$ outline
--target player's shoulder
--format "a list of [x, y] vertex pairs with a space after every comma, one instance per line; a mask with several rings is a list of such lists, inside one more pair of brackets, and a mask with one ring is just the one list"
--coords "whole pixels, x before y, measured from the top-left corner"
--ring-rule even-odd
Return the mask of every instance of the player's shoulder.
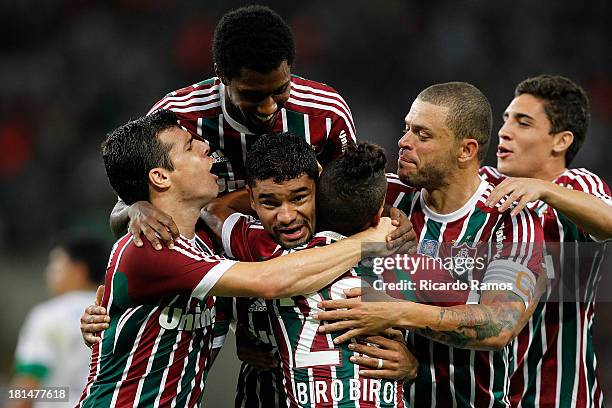
[[333, 119], [341, 117], [346, 121], [352, 121], [352, 115], [349, 106], [337, 90], [326, 84], [294, 75], [291, 76], [291, 87], [289, 100], [285, 105], [285, 109], [300, 113], [321, 116], [326, 116]]
[[238, 228], [246, 230], [259, 231], [265, 231], [263, 226], [260, 220], [252, 216], [245, 214], [236, 212], [230, 215], [224, 222], [223, 228], [226, 229], [226, 228], [233, 229]]
[[309, 79], [293, 74], [291, 77], [291, 84], [292, 88], [298, 89], [305, 93], [310, 93], [314, 94], [318, 93], [323, 95], [336, 96], [340, 97], [339, 92], [334, 88], [328, 84]]
[[484, 166], [479, 169], [479, 176], [483, 179], [494, 185], [501, 183], [501, 182], [508, 177], [498, 171], [495, 167], [489, 166]]
[[409, 190], [414, 190], [414, 188], [409, 186], [403, 182], [401, 180], [397, 174], [393, 173], [386, 173], [386, 179], [388, 184], [391, 184], [396, 185], [404, 189]]
[[200, 111], [204, 111], [208, 108], [213, 108], [218, 107], [220, 99], [220, 78], [214, 77], [173, 91], [168, 93], [156, 103], [152, 107], [147, 114], [149, 114], [159, 109], [168, 109], [179, 113], [187, 109]]
[[610, 199], [610, 189], [606, 182], [601, 177], [585, 168], [574, 168], [565, 170], [555, 181], [555, 183], [568, 188], [581, 191], [605, 199]]
[[385, 200], [387, 204], [396, 207], [407, 199], [411, 200], [420, 190], [408, 185], [401, 181], [397, 174], [393, 173], [386, 173], [387, 187], [387, 192]]

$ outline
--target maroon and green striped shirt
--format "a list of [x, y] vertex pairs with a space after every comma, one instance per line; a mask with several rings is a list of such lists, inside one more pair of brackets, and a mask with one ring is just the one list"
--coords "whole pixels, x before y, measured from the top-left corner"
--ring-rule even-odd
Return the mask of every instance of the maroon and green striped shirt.
[[193, 407], [200, 403], [209, 366], [209, 359], [212, 342], [212, 328], [215, 318], [214, 297], [207, 294], [218, 280], [235, 262], [214, 255], [209, 241], [196, 236], [192, 241], [182, 237], [175, 241], [175, 247], [155, 251], [146, 240], [142, 249], [134, 245], [132, 236], [128, 234], [119, 240], [114, 246], [107, 269], [103, 302], [111, 318], [110, 327], [101, 333], [102, 341], [93, 347], [88, 381], [80, 400], [78, 407], [155, 407], [160, 406]]
[[[525, 209], [516, 216], [510, 216], [510, 210], [500, 214], [497, 208], [489, 208], [483, 204], [494, 187], [483, 180], [478, 189], [463, 207], [450, 214], [438, 214], [426, 207], [421, 190], [404, 185], [396, 175], [389, 174], [388, 181], [387, 203], [404, 211], [409, 217], [419, 240], [418, 252], [433, 257], [438, 257], [445, 245], [459, 246], [464, 245], [473, 246], [489, 243], [494, 245], [503, 244], [504, 254], [501, 259], [491, 261], [487, 266], [484, 275], [467, 277], [485, 282], [514, 283], [525, 270], [534, 274], [529, 280], [534, 283], [541, 270], [542, 259], [543, 231], [534, 213]], [[451, 347], [411, 332], [408, 337], [411, 349], [420, 363], [417, 377], [409, 390], [409, 401], [412, 407], [509, 407], [509, 377], [513, 370], [512, 347], [508, 346], [500, 351], [480, 351]], [[470, 291], [466, 303], [479, 303], [479, 291]], [[524, 300], [529, 301], [516, 289], [521, 285], [513, 284], [514, 292]], [[511, 245], [514, 243], [530, 243], [526, 245]]]
[[[577, 407], [582, 408], [603, 406], [602, 387], [598, 377], [592, 330], [595, 312], [595, 296], [598, 282], [601, 278], [600, 267], [605, 250], [604, 244], [593, 244], [594, 240], [560, 212], [540, 200], [529, 205], [537, 214], [544, 230], [549, 253], [553, 258], [554, 270], [563, 272], [550, 277], [548, 290], [529, 322], [516, 339], [512, 352], [516, 365], [510, 384], [512, 406], [525, 408], [536, 407]], [[590, 194], [611, 205], [610, 189], [600, 177], [583, 168], [565, 170], [554, 182], [558, 185]], [[493, 167], [482, 167], [481, 176], [493, 184], [498, 184], [506, 178]], [[573, 253], [562, 255], [564, 251], [571, 249]]]

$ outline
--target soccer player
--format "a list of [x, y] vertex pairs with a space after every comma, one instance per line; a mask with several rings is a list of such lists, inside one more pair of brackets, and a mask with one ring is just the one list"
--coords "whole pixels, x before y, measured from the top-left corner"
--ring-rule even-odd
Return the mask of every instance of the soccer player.
[[597, 366], [592, 335], [596, 288], [601, 276], [599, 271], [605, 247], [596, 245], [594, 241], [609, 240], [612, 236], [612, 202], [609, 188], [601, 178], [584, 168], [568, 168], [584, 142], [589, 124], [589, 103], [585, 92], [571, 80], [557, 75], [541, 75], [525, 80], [517, 85], [513, 99], [503, 114], [504, 123], [499, 132], [499, 145], [497, 151], [497, 168], [483, 167], [480, 173], [489, 181], [498, 185], [489, 197], [488, 204], [495, 205], [501, 196], [508, 195], [509, 199], [498, 208], [503, 211], [511, 201], [518, 201], [515, 211], [527, 205], [537, 213], [544, 229], [546, 241], [555, 266], [547, 295], [537, 308], [528, 324], [518, 337], [514, 345], [513, 353], [517, 366], [510, 383], [512, 407], [600, 407], [603, 403], [602, 388], [597, 375]]
[[[323, 308], [347, 308], [320, 313], [317, 318], [321, 320], [344, 320], [323, 325], [321, 331], [349, 330], [336, 338], [335, 342], [342, 342], [359, 334], [377, 332], [388, 327], [410, 328], [409, 345], [419, 362], [418, 376], [410, 390], [411, 406], [466, 407], [508, 406], [508, 378], [512, 370], [509, 345], [531, 314], [536, 296], [536, 282], [542, 282], [541, 266], [543, 233], [538, 221], [532, 213], [525, 209], [516, 214], [484, 205], [494, 186], [479, 178], [478, 169], [485, 156], [491, 129], [491, 109], [488, 100], [476, 87], [465, 83], [454, 82], [430, 86], [418, 95], [405, 119], [405, 132], [399, 142], [398, 179], [391, 176], [386, 200], [408, 213], [419, 238], [419, 253], [436, 258], [441, 255], [444, 247], [474, 249], [479, 244], [489, 246], [495, 255], [489, 258], [485, 270], [468, 271], [458, 278], [486, 283], [506, 283], [510, 290], [472, 289], [466, 305], [444, 307], [408, 302], [366, 302], [359, 299], [322, 301]], [[349, 296], [359, 295], [362, 291], [358, 288], [348, 291]]]
[[[333, 245], [260, 263], [239, 263], [215, 255], [211, 248], [211, 242], [205, 234], [196, 235], [195, 228], [202, 207], [217, 195], [217, 177], [210, 172], [214, 160], [209, 155], [209, 145], [181, 128], [174, 113], [162, 110], [127, 124], [112, 132], [103, 145], [103, 156], [109, 180], [117, 193], [129, 204], [147, 199], [176, 220], [180, 235], [174, 247], [156, 251], [149, 242], [138, 248], [129, 233], [118, 240], [113, 249], [107, 270], [103, 305], [108, 308], [111, 319], [109, 329], [102, 333], [102, 341], [93, 347], [90, 376], [78, 406], [148, 406], [153, 404], [192, 407], [199, 403], [204, 387], [209, 361], [214, 315], [214, 295], [280, 298], [311, 292], [327, 285], [361, 259], [361, 245], [365, 242], [384, 242], [388, 233], [393, 229], [390, 219], [385, 219], [376, 226]], [[376, 250], [388, 252], [385, 244]], [[200, 183], [192, 183], [196, 176], [200, 178]]]
[[[46, 268], [46, 284], [52, 298], [34, 307], [30, 312], [23, 325], [20, 333], [16, 351], [15, 375], [12, 381], [12, 387], [20, 389], [35, 389], [47, 386], [54, 387], [67, 387], [68, 402], [75, 406], [86, 379], [89, 353], [80, 346], [81, 336], [74, 323], [74, 318], [80, 315], [84, 306], [90, 303], [97, 285], [103, 281], [107, 255], [107, 246], [100, 240], [84, 234], [69, 233], [60, 237], [49, 254], [49, 261]], [[47, 403], [22, 400], [14, 400], [10, 408], [56, 406], [57, 403]]]
[[[266, 135], [256, 142], [247, 156], [247, 177], [251, 203], [260, 220], [235, 212], [226, 206], [229, 196], [207, 208], [211, 214], [206, 219], [220, 218], [224, 221], [222, 228], [217, 221], [211, 223], [222, 237], [224, 248], [229, 255], [241, 260], [249, 261], [272, 258], [289, 253], [291, 248], [300, 249], [328, 244], [343, 238], [338, 232], [349, 235], [377, 223], [382, 213], [386, 188], [385, 168], [386, 160], [383, 150], [374, 145], [360, 144], [324, 168], [316, 188], [317, 223], [322, 220], [324, 224], [311, 240], [296, 248], [293, 244], [293, 232], [302, 228], [314, 228], [315, 181], [318, 174], [316, 158], [301, 138], [288, 135]], [[280, 350], [288, 407], [319, 406], [404, 407], [402, 384], [394, 366], [398, 362], [388, 361], [386, 357], [396, 348], [392, 341], [379, 336], [369, 337], [364, 341], [378, 344], [375, 354], [377, 358], [365, 358], [358, 355], [366, 345], [333, 345], [333, 335], [317, 335], [316, 330], [319, 325], [311, 316], [319, 310], [316, 305], [323, 299], [343, 297], [342, 289], [360, 286], [363, 280], [369, 278], [360, 267], [351, 270], [318, 292], [268, 303], [268, 310], [274, 322], [274, 334]], [[408, 372], [399, 376], [413, 378], [416, 370], [416, 361], [412, 357]], [[379, 370], [361, 370], [354, 363], [360, 363]], [[336, 232], [321, 230], [329, 227]]]

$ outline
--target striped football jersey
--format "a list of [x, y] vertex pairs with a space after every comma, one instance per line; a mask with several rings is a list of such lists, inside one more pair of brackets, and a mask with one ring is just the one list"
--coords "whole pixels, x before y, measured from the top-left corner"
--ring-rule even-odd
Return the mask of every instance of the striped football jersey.
[[[349, 350], [346, 344], [334, 345], [333, 339], [339, 335], [335, 333], [318, 333], [319, 321], [313, 319], [312, 315], [321, 311], [316, 304], [322, 300], [343, 298], [343, 289], [361, 286], [368, 278], [366, 269], [357, 267], [352, 269], [318, 292], [307, 295], [267, 302], [280, 354], [288, 407], [299, 407], [406, 407], [403, 397], [402, 383], [394, 380], [368, 379], [359, 375], [359, 367], [348, 360], [356, 353]], [[225, 249], [228, 255], [241, 260], [261, 260], [283, 255], [289, 252], [280, 247], [269, 233], [262, 228], [259, 221], [241, 214], [234, 214], [225, 221], [222, 236]], [[294, 250], [299, 250], [328, 244], [342, 238], [337, 233], [323, 232], [315, 235], [312, 241]]]
[[[447, 246], [471, 248], [503, 247], [505, 252], [500, 259], [490, 258], [484, 271], [472, 270], [467, 273], [470, 280], [475, 279], [484, 282], [514, 282], [513, 291], [527, 302], [530, 298], [521, 294], [519, 280], [525, 272], [533, 274], [528, 281], [534, 283], [541, 272], [543, 232], [534, 214], [527, 209], [512, 217], [509, 212], [499, 213], [498, 209], [486, 207], [484, 203], [494, 186], [483, 180], [477, 190], [464, 206], [450, 214], [438, 214], [427, 208], [421, 191], [403, 184], [396, 175], [389, 174], [388, 179], [387, 203], [404, 211], [409, 217], [419, 240], [418, 252], [425, 255], [442, 258], [442, 250]], [[408, 336], [409, 344], [420, 364], [417, 377], [409, 390], [411, 407], [509, 407], [509, 375], [513, 371], [512, 348], [508, 345], [502, 351], [478, 351], [448, 346], [411, 332]], [[466, 303], [479, 303], [480, 292], [471, 289]]]
[[235, 262], [214, 255], [209, 244], [197, 235], [192, 241], [180, 236], [175, 242], [174, 248], [155, 251], [146, 240], [141, 248], [135, 246], [131, 235], [127, 234], [116, 243], [111, 253], [105, 281], [105, 291], [102, 305], [106, 307], [111, 318], [110, 327], [101, 333], [102, 341], [93, 347], [88, 380], [78, 407], [98, 407], [102, 406], [125, 407], [158, 406], [191, 407], [198, 405], [201, 399], [209, 366], [209, 359], [212, 342], [212, 327], [215, 319], [214, 296], [207, 295], [218, 280]]
[[[600, 407], [604, 405], [601, 385], [597, 372], [597, 362], [593, 342], [593, 326], [595, 311], [595, 297], [597, 285], [601, 278], [600, 268], [605, 250], [604, 244], [596, 244], [592, 238], [561, 213], [541, 200], [528, 204], [536, 213], [543, 227], [549, 253], [553, 258], [554, 270], [561, 272], [549, 277], [548, 293], [544, 297], [528, 323], [516, 339], [512, 353], [517, 364], [510, 385], [512, 406], [525, 408], [536, 407]], [[561, 186], [590, 194], [611, 205], [610, 189], [600, 177], [583, 168], [565, 170], [554, 182]], [[507, 178], [493, 167], [483, 167], [480, 172], [484, 179], [496, 185]]]
[[[246, 177], [245, 168], [246, 152], [259, 137], [229, 115], [225, 105], [225, 87], [219, 78], [215, 77], [170, 93], [152, 107], [149, 113], [159, 109], [166, 109], [175, 112], [181, 125], [191, 133], [204, 139], [209, 143], [214, 161], [213, 172], [220, 177], [218, 181], [220, 192], [233, 191], [244, 186]], [[323, 166], [340, 155], [349, 143], [355, 144], [355, 128], [350, 109], [342, 97], [332, 88], [327, 85], [292, 75], [289, 100], [285, 103], [272, 132], [289, 131], [305, 138], [314, 149], [320, 162]]]

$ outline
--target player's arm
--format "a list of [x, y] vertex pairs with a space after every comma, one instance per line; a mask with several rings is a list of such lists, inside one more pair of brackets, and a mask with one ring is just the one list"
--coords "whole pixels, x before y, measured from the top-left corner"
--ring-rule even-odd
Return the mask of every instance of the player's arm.
[[562, 213], [584, 231], [599, 240], [607, 240], [612, 238], [612, 201], [607, 197], [599, 197], [585, 192], [567, 188], [548, 181], [529, 178], [507, 178], [494, 189], [487, 200], [486, 204], [492, 207], [508, 194], [508, 198], [499, 208], [500, 213], [504, 211], [515, 201], [519, 202], [512, 214], [516, 214], [524, 208], [527, 203], [539, 200], [543, 201]]
[[235, 213], [248, 214], [252, 212], [249, 196], [246, 188], [241, 189], [216, 198], [204, 207], [201, 212], [200, 217], [207, 225], [211, 230], [219, 241], [221, 241], [223, 225], [228, 217]]
[[111, 229], [116, 238], [123, 236], [126, 232], [130, 232], [134, 237], [134, 242], [136, 246], [142, 246], [141, 232], [152, 245], [156, 250], [162, 250], [162, 243], [169, 247], [173, 247], [173, 239], [180, 235], [178, 228], [171, 217], [153, 206], [149, 201], [140, 201], [128, 206], [120, 198], [112, 210], [110, 217], [110, 223]]
[[533, 312], [533, 308], [526, 308], [523, 300], [512, 291], [489, 291], [483, 292], [480, 303], [460, 306], [442, 307], [393, 299], [383, 302], [368, 302], [360, 300], [361, 288], [354, 288], [347, 292], [348, 300], [324, 301], [322, 307], [333, 310], [320, 313], [314, 318], [325, 321], [335, 321], [321, 326], [320, 331], [325, 332], [348, 330], [334, 340], [337, 344], [346, 341], [353, 337], [370, 333], [376, 333], [391, 327], [397, 327], [412, 330], [424, 336], [455, 347], [483, 350], [499, 350], [506, 346], [520, 331], [529, 314]]
[[[282, 298], [313, 292], [325, 286], [344, 273], [359, 262], [362, 258], [372, 256], [381, 256], [377, 253], [368, 253], [372, 251], [389, 253], [385, 245], [362, 246], [366, 243], [384, 243], [390, 231], [394, 229], [389, 218], [382, 218], [379, 225], [327, 246], [299, 251], [280, 257], [261, 262], [238, 262], [224, 272], [210, 291], [211, 295], [226, 296], [245, 296], [269, 299]], [[367, 247], [369, 251], [363, 251]]]
[[336, 322], [323, 325], [321, 331], [349, 330], [334, 341], [341, 342], [362, 334], [379, 332], [389, 327], [400, 327], [413, 330], [425, 336], [455, 347], [490, 350], [498, 350], [506, 346], [520, 331], [534, 310], [533, 303], [537, 303], [546, 274], [541, 272], [543, 234], [542, 227], [531, 212], [523, 211], [519, 217], [506, 216], [492, 235], [499, 240], [493, 244], [495, 249], [493, 261], [489, 263], [482, 283], [510, 285], [511, 290], [481, 290], [479, 304], [444, 307], [397, 300], [379, 293], [384, 301], [375, 298], [370, 302], [360, 301], [361, 288], [352, 289], [347, 295], [353, 299], [321, 302], [323, 308], [341, 309], [321, 313], [314, 318], [325, 321], [332, 320]]

